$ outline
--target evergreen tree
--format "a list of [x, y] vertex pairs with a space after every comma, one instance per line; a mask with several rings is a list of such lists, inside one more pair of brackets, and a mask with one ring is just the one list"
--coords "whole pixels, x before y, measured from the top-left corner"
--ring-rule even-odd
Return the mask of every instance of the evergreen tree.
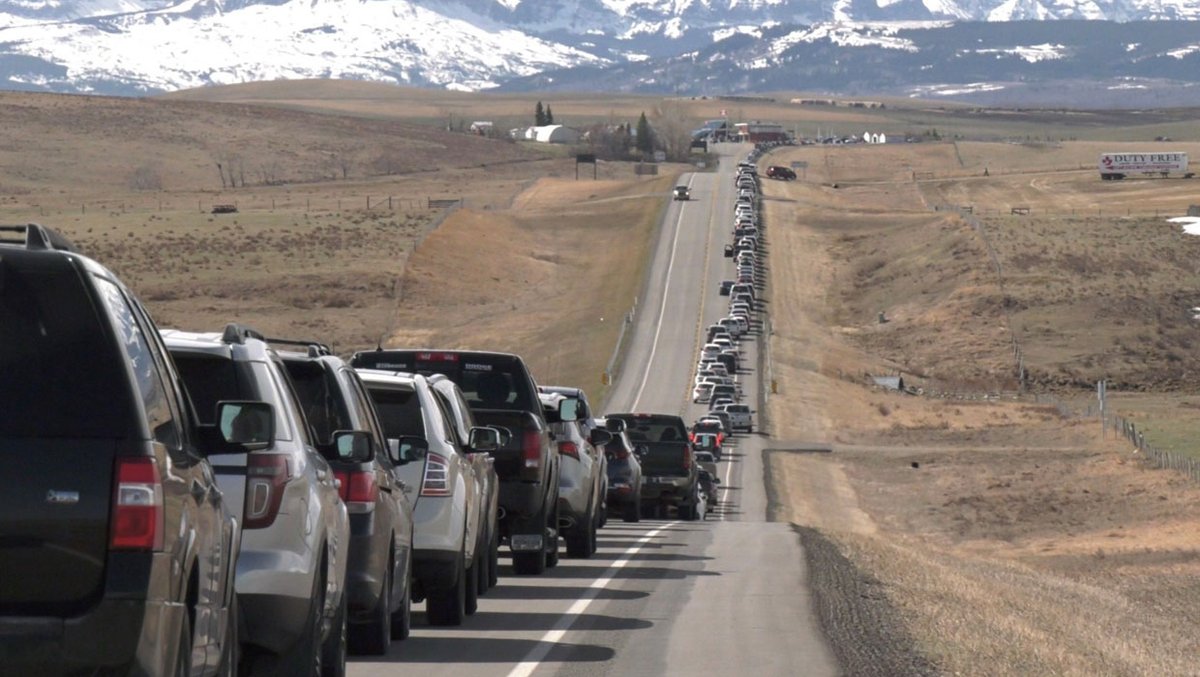
[[643, 111], [637, 123], [636, 148], [644, 155], [649, 155], [653, 153], [654, 149], [654, 142], [652, 133], [648, 121]]
[[547, 124], [546, 117], [542, 102], [539, 100], [536, 105], [535, 110], [535, 126], [543, 126]]
[[545, 107], [545, 123], [543, 124], [550, 125], [555, 124], [553, 114], [548, 103]]

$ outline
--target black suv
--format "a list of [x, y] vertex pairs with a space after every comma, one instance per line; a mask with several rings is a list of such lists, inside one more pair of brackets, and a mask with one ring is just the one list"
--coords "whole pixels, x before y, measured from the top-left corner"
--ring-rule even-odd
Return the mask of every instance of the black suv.
[[[512, 549], [514, 570], [521, 575], [537, 575], [558, 563], [558, 516], [559, 460], [532, 376], [519, 356], [501, 353], [448, 350], [392, 350], [359, 351], [350, 362], [357, 368], [384, 369], [428, 375], [443, 374], [459, 386], [479, 425], [504, 429], [509, 433], [500, 448], [491, 452], [500, 482], [500, 533]], [[575, 420], [574, 412], [559, 412], [561, 420]]]
[[7, 466], [0, 476], [0, 672], [7, 674], [230, 674], [236, 670], [239, 638], [233, 575], [240, 533], [226, 506], [200, 442], [194, 416], [171, 358], [144, 308], [109, 270], [79, 254], [55, 231], [32, 225], [0, 227], [0, 456]]
[[356, 372], [325, 345], [315, 342], [267, 338], [270, 344], [303, 348], [304, 352], [278, 350], [296, 391], [298, 401], [312, 429], [316, 447], [328, 461], [339, 484], [339, 492], [349, 511], [350, 547], [347, 565], [348, 626], [350, 652], [358, 654], [386, 655], [391, 639], [406, 639], [410, 629], [413, 529], [412, 506], [404, 492], [405, 485], [397, 475], [397, 466], [408, 462], [397, 455], [393, 459], [372, 399]]

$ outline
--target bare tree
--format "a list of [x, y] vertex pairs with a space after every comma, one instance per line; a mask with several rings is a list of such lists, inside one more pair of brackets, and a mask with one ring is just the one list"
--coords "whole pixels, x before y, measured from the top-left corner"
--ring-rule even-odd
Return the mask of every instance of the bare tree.
[[686, 160], [690, 152], [692, 123], [688, 118], [686, 109], [679, 101], [667, 100], [659, 104], [654, 111], [654, 130], [658, 143], [665, 152], [669, 159], [677, 161]]
[[134, 169], [129, 176], [129, 185], [131, 189], [138, 191], [152, 191], [163, 190], [161, 166], [153, 164], [144, 164]]

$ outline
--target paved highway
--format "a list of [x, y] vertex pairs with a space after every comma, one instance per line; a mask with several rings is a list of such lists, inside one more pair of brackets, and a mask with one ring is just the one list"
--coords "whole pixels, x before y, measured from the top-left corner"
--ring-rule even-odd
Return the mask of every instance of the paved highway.
[[[721, 501], [704, 521], [646, 520], [634, 525], [611, 520], [598, 534], [598, 553], [588, 560], [566, 559], [541, 577], [501, 576], [499, 586], [480, 599], [479, 611], [460, 628], [434, 628], [424, 624], [423, 614], [415, 613], [412, 638], [394, 644], [387, 658], [353, 661], [348, 671], [355, 676], [397, 675], [419, 671], [422, 675], [592, 676], [597, 675], [833, 675], [839, 672], [811, 609], [803, 551], [788, 525], [767, 522], [762, 456], [766, 437], [739, 435], [719, 466], [722, 482]], [[655, 251], [649, 284], [638, 312], [621, 373], [610, 397], [608, 411], [678, 412], [690, 423], [706, 409], [690, 402], [692, 376], [704, 326], [724, 315], [728, 298], [717, 295], [719, 281], [733, 276], [733, 262], [722, 255], [722, 246], [729, 241], [735, 195], [733, 180], [735, 164], [750, 147], [729, 147], [718, 172], [684, 176], [693, 189], [691, 201], [670, 203]], [[743, 387], [750, 404], [759, 409], [758, 344], [752, 340], [743, 342]]]

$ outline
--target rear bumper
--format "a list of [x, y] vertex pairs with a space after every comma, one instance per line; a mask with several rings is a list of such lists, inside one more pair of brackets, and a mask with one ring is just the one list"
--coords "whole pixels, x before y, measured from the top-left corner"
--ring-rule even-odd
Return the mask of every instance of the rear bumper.
[[176, 660], [177, 642], [186, 607], [180, 603], [128, 600], [103, 600], [86, 615], [72, 618], [34, 617], [0, 617], [0, 673], [7, 675], [51, 675], [81, 672], [108, 671], [118, 674], [169, 674]]
[[622, 483], [611, 485], [607, 493], [607, 501], [609, 505], [626, 505], [637, 502], [640, 498], [631, 485]]
[[546, 493], [544, 484], [540, 482], [523, 482], [515, 481], [502, 481], [499, 486], [499, 505], [504, 515], [499, 521], [500, 532], [503, 537], [509, 537], [514, 534], [529, 533], [542, 533], [534, 518], [541, 514]]
[[413, 566], [414, 576], [423, 591], [451, 588], [457, 581], [458, 577], [458, 560], [461, 555], [460, 551], [430, 550], [414, 550], [413, 559]]
[[642, 503], [675, 505], [688, 502], [694, 493], [691, 486], [684, 477], [671, 482], [656, 482], [644, 480], [640, 496]]

